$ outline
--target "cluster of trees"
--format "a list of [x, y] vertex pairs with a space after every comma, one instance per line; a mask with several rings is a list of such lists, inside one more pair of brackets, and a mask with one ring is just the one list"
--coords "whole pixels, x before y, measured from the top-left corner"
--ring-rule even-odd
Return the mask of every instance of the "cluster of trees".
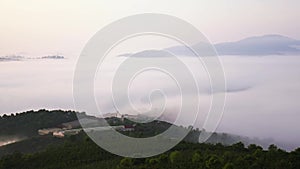
[[200, 144], [186, 143], [186, 142], [180, 144], [169, 152], [163, 154], [156, 157], [145, 159], [134, 159], [126, 158], [122, 159], [117, 167], [119, 169], [144, 169], [148, 168], [165, 169], [296, 169], [300, 168], [300, 148], [294, 151], [289, 153], [277, 148], [275, 145], [270, 145], [268, 150], [264, 150], [259, 146], [252, 144], [246, 147], [240, 142], [230, 146], [224, 146], [220, 144], [215, 145], [211, 144]]
[[287, 152], [278, 148], [274, 145], [269, 146], [269, 150], [264, 150], [259, 146], [253, 144], [245, 147], [243, 143], [237, 143], [230, 146], [225, 146], [221, 144], [205, 144], [181, 142], [181, 143], [166, 153], [153, 157], [140, 159], [124, 158], [111, 154], [100, 148], [83, 133], [65, 138], [64, 143], [60, 145], [54, 145], [50, 146], [44, 151], [28, 154], [15, 153], [10, 155], [3, 156], [0, 160], [0, 169], [20, 169], [29, 168], [52, 169], [60, 168], [61, 169], [118, 169], [300, 169], [300, 148], [295, 150], [292, 152]]
[[0, 116], [0, 137], [9, 136], [17, 136], [30, 137], [38, 135], [37, 130], [42, 128], [46, 128], [55, 127], [63, 123], [75, 120], [77, 119], [76, 113], [73, 111], [68, 111], [56, 110], [50, 111], [42, 109], [42, 110], [35, 111], [31, 110], [26, 112]]

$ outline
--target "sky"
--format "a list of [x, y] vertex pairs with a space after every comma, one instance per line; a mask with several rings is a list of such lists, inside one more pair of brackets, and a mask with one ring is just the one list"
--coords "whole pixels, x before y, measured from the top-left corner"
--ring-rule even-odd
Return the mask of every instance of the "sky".
[[0, 0], [0, 55], [29, 55], [62, 54], [74, 57], [78, 56], [83, 47], [90, 38], [99, 30], [104, 26], [114, 21], [123, 17], [141, 13], [159, 13], [172, 15], [188, 21], [199, 29], [213, 43], [239, 40], [246, 37], [267, 34], [279, 34], [298, 39], [300, 39], [300, 33], [299, 11], [300, 2], [296, 0], [254, 0], [250, 1], [230, 0], [225, 1], [209, 0], [188, 0], [184, 2], [177, 0], [168, 1], [164, 0], [129, 0], [125, 1], [109, 0], [91, 0], [87, 1], [79, 0], [44, 0], [46, 1], [32, 0], [23, 1], [15, 0]]

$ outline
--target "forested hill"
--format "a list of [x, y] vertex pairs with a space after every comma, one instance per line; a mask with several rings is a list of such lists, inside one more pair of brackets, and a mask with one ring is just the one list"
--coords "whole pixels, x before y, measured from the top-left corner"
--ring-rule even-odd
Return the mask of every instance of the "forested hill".
[[[19, 140], [30, 139], [33, 137], [38, 137], [38, 130], [46, 128], [52, 128], [60, 126], [62, 123], [71, 122], [77, 120], [77, 115], [88, 117], [85, 113], [80, 113], [72, 111], [55, 110], [49, 111], [44, 109], [42, 110], [34, 111], [30, 111], [8, 115], [4, 115], [0, 117], [0, 143], [11, 140]], [[163, 132], [169, 128], [171, 124], [161, 121], [152, 121], [154, 122], [137, 124], [134, 132], [124, 133], [129, 135], [133, 137], [148, 137], [156, 135]], [[253, 143], [261, 145], [266, 148], [269, 144], [259, 140], [255, 140], [245, 137], [223, 133], [213, 133], [209, 140], [206, 142], [213, 143], [221, 143], [227, 145], [233, 144], [241, 141], [242, 142], [247, 145]], [[185, 141], [190, 142], [197, 143], [200, 133], [204, 132], [197, 129], [193, 129], [185, 139]], [[130, 125], [135, 124], [126, 118], [125, 121], [112, 117], [114, 118], [106, 118], [107, 122], [112, 125]]]
[[56, 110], [50, 111], [46, 110], [42, 109], [44, 110], [34, 111], [30, 111], [8, 115], [4, 115], [0, 117], [0, 140], [7, 137], [20, 137], [24, 138], [32, 137], [38, 135], [38, 129], [45, 128], [55, 127], [65, 122], [74, 121], [72, 120], [77, 120], [76, 112], [72, 111], [68, 111]]
[[[5, 115], [0, 118], [0, 142], [11, 138], [18, 139], [16, 143], [0, 146], [0, 169], [22, 169], [26, 168], [39, 169], [62, 169], [66, 168], [71, 169], [137, 169], [158, 169], [162, 168], [183, 169], [261, 169], [300, 169], [300, 149], [291, 152], [287, 152], [278, 148], [274, 145], [270, 145], [267, 151], [261, 147], [253, 144], [248, 145], [252, 140], [247, 138], [228, 134], [213, 133], [212, 137], [204, 144], [197, 143], [198, 137], [201, 132], [197, 129], [191, 131], [187, 137], [178, 145], [171, 150], [161, 155], [155, 157], [144, 159], [138, 159], [122, 158], [105, 151], [96, 145], [83, 131], [75, 135], [66, 136], [62, 138], [57, 138], [50, 135], [38, 135], [38, 130], [42, 128], [50, 128], [57, 127], [66, 122], [71, 122], [77, 119], [77, 115], [86, 116], [84, 113], [77, 114], [77, 112], [56, 110], [54, 111], [41, 110], [37, 111], [30, 111], [9, 116]], [[148, 137], [162, 132], [169, 128], [171, 124], [160, 121], [155, 121], [148, 123], [135, 125], [134, 131], [119, 131], [127, 135], [134, 137]], [[133, 123], [127, 119], [121, 120], [118, 118], [105, 118], [112, 125], [132, 125]], [[246, 145], [238, 141], [243, 141], [248, 144]]]

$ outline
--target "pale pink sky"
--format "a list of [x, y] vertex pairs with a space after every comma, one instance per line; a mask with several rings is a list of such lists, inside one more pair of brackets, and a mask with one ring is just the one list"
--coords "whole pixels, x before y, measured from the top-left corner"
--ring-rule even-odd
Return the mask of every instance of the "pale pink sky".
[[234, 41], [250, 36], [268, 34], [280, 34], [294, 38], [300, 39], [300, 32], [299, 11], [300, 1], [294, 0], [254, 0], [250, 1], [230, 0], [225, 1], [209, 0], [189, 0], [185, 1], [179, 0], [166, 1], [158, 0], [128, 0], [124, 1], [116, 0], [91, 0], [87, 1], [79, 0], [47, 0], [43, 1], [37, 0], [28, 0], [24, 1], [14, 0], [1, 0], [0, 5], [0, 55], [21, 54], [28, 55], [54, 54], [58, 53], [78, 56], [81, 50], [90, 37], [97, 31], [107, 24], [123, 17], [135, 14], [149, 12], [168, 14], [181, 18], [193, 24], [213, 42]]

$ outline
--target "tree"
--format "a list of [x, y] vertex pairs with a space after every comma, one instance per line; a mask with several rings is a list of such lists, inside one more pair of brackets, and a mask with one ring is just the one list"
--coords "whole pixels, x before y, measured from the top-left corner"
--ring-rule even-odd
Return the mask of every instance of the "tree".
[[181, 153], [178, 151], [174, 151], [171, 153], [170, 154], [169, 158], [171, 163], [174, 163], [180, 160]]
[[131, 158], [123, 158], [120, 162], [119, 166], [121, 167], [119, 168], [131, 168], [134, 164], [134, 160]]
[[270, 151], [276, 152], [278, 149], [278, 147], [276, 145], [272, 144], [268, 147], [269, 152]]
[[263, 150], [263, 148], [254, 144], [250, 144], [248, 147], [248, 150], [252, 153], [253, 153], [257, 150]]
[[223, 168], [224, 169], [234, 169], [234, 165], [231, 163], [229, 162], [225, 164]]
[[194, 163], [198, 163], [203, 162], [203, 159], [200, 153], [199, 152], [195, 152], [192, 157], [192, 162]]
[[239, 142], [232, 145], [233, 150], [239, 152], [243, 152], [245, 149], [245, 145], [241, 142]]
[[222, 164], [221, 161], [218, 156], [214, 155], [212, 155], [206, 162], [206, 167], [209, 169], [218, 169], [222, 168]]

